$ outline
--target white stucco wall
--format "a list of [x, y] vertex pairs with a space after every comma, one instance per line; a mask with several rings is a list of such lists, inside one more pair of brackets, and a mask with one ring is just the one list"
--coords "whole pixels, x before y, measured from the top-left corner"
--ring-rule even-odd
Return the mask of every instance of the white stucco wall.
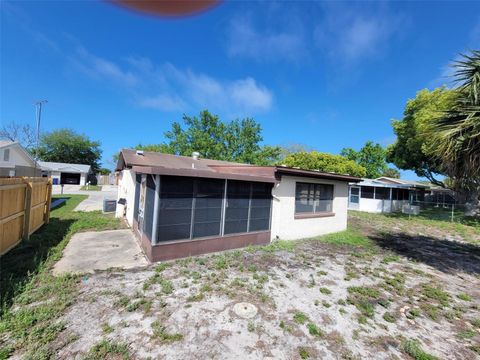
[[[282, 176], [281, 182], [272, 189], [273, 198], [271, 233], [272, 239], [292, 240], [318, 236], [319, 235], [345, 230], [347, 226], [348, 186], [347, 182], [300, 177]], [[334, 190], [333, 211], [336, 215], [329, 217], [325, 217], [302, 219], [295, 219], [295, 182], [327, 184], [334, 184]]]
[[[32, 167], [36, 164], [30, 159], [20, 150], [14, 145], [7, 148], [0, 149], [0, 167], [5, 168], [13, 168], [16, 166], [21, 166]], [[4, 153], [6, 149], [9, 149], [9, 160], [4, 162]]]
[[394, 211], [401, 211], [403, 205], [410, 202], [407, 200], [384, 200], [364, 198], [360, 198], [359, 203], [359, 207], [357, 208], [349, 207], [353, 210], [356, 210], [375, 213], [388, 213]]
[[[118, 180], [118, 196], [117, 201], [121, 198], [126, 198], [126, 220], [131, 227], [133, 224], [134, 209], [135, 193], [135, 172], [132, 170], [126, 169], [121, 171]], [[122, 217], [124, 212], [124, 206], [117, 204], [116, 213], [116, 217]]]

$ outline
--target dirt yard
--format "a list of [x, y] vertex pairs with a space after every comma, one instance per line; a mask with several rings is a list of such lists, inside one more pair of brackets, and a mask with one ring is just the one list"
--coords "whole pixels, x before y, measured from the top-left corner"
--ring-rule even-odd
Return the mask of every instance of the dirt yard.
[[[142, 269], [98, 272], [81, 277], [78, 294], [57, 322], [64, 328], [48, 346], [57, 358], [68, 359], [130, 358], [135, 359], [328, 359], [480, 359], [480, 253], [478, 229], [468, 230], [468, 242], [463, 239], [466, 231], [457, 231], [455, 227], [441, 229], [433, 224], [352, 212], [349, 231], [320, 238], [296, 242], [279, 242], [263, 248], [252, 248], [158, 264]], [[13, 357], [22, 358], [22, 351], [17, 351]]]

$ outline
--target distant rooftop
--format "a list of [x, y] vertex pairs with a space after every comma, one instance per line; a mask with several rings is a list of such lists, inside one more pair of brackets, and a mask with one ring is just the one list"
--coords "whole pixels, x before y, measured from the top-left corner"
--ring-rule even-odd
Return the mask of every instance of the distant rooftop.
[[75, 164], [55, 162], [50, 162], [40, 161], [38, 162], [43, 171], [57, 171], [61, 172], [84, 173], [88, 173], [90, 170], [90, 165], [84, 164]]

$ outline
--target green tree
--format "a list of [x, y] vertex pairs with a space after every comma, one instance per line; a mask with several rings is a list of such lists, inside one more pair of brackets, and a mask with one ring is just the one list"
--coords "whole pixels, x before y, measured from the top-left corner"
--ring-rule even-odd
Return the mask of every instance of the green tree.
[[60, 129], [45, 134], [41, 136], [39, 148], [33, 151], [38, 155], [39, 159], [44, 161], [59, 162], [78, 164], [86, 164], [90, 165], [93, 173], [97, 173], [100, 167], [99, 162], [102, 153], [99, 141], [93, 141], [83, 134], [79, 134], [70, 129]]
[[400, 173], [397, 169], [393, 168], [388, 168], [383, 172], [382, 176], [399, 179], [400, 177]]
[[413, 170], [419, 177], [425, 177], [431, 182], [436, 185], [445, 186], [443, 182], [438, 179], [438, 175], [443, 175], [442, 160], [438, 157], [434, 156], [433, 137], [427, 130], [435, 120], [441, 118], [452, 107], [457, 96], [455, 91], [442, 87], [432, 91], [425, 89], [417, 92], [416, 97], [407, 101], [402, 119], [392, 121], [392, 126], [397, 138], [396, 142], [387, 148], [387, 161], [392, 163], [401, 170]]
[[480, 215], [479, 197], [480, 193], [480, 51], [476, 50], [467, 55], [462, 55], [462, 59], [454, 63], [456, 84], [460, 85], [454, 90], [455, 97], [447, 110], [440, 116], [435, 118], [426, 130], [426, 134], [432, 139], [428, 149], [439, 162], [442, 172], [450, 177], [458, 190], [462, 190], [467, 196], [467, 215]]
[[359, 177], [366, 177], [366, 169], [352, 160], [350, 160], [340, 155], [311, 151], [313, 152], [302, 152], [292, 153], [282, 160], [282, 164], [291, 167], [298, 167], [303, 169], [316, 170], [325, 172], [329, 172], [341, 174], [346, 174]]
[[174, 122], [170, 131], [165, 132], [166, 142], [160, 144], [140, 145], [135, 148], [150, 151], [155, 151], [179, 155], [189, 156], [195, 151], [199, 152], [203, 158], [231, 161], [261, 165], [272, 164], [278, 160], [281, 150], [277, 147], [261, 145], [263, 138], [261, 134], [261, 126], [254, 119], [248, 118], [240, 120], [236, 120], [226, 123], [221, 121], [218, 116], [210, 114], [206, 109], [200, 113], [199, 117], [183, 115], [183, 127], [179, 122]]
[[97, 173], [103, 175], [109, 175], [111, 172], [111, 170], [107, 168], [103, 168], [103, 167], [99, 169]]
[[371, 141], [367, 141], [363, 147], [358, 151], [351, 148], [343, 148], [340, 154], [350, 160], [354, 161], [358, 164], [362, 166], [366, 169], [366, 177], [371, 178], [376, 178], [382, 175], [388, 168], [386, 160], [386, 150], [379, 144]]

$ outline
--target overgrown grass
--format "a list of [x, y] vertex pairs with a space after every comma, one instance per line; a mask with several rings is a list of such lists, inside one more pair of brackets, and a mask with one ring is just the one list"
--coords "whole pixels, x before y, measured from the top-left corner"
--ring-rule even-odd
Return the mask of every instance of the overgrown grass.
[[103, 340], [93, 347], [92, 347], [87, 355], [84, 360], [112, 359], [121, 359], [128, 360], [130, 357], [130, 352], [127, 344], [123, 343], [116, 343], [111, 341]]
[[480, 235], [480, 218], [465, 217], [461, 211], [454, 211], [454, 222], [451, 221], [451, 210], [440, 208], [433, 208], [431, 209], [425, 209], [421, 210], [420, 214], [415, 216], [409, 216], [400, 212], [380, 214], [349, 210], [349, 217], [365, 220], [369, 222], [381, 222], [382, 226], [401, 225], [408, 227], [414, 227], [420, 225], [432, 227], [446, 231], [453, 232], [460, 235], [465, 240], [475, 243], [479, 242], [473, 240], [473, 236]]
[[347, 230], [335, 233], [329, 234], [316, 238], [319, 241], [331, 244], [338, 245], [343, 245], [363, 247], [373, 247], [373, 242], [369, 239], [356, 231], [350, 228], [347, 229]]
[[416, 340], [407, 340], [402, 343], [401, 348], [406, 354], [410, 355], [413, 359], [418, 360], [438, 360], [438, 358], [425, 352], [421, 347], [419, 342]]
[[[52, 211], [50, 223], [44, 226], [32, 235], [28, 241], [24, 241], [2, 257], [1, 286], [1, 304], [0, 333], [4, 333], [2, 348], [2, 356], [6, 357], [14, 351], [19, 350], [25, 351], [25, 358], [48, 358], [54, 355], [55, 351], [49, 345], [64, 328], [64, 324], [57, 321], [66, 308], [73, 303], [78, 290], [79, 276], [68, 274], [56, 277], [51, 274], [50, 270], [54, 263], [60, 259], [62, 252], [72, 235], [78, 231], [113, 229], [120, 228], [121, 224], [119, 220], [113, 217], [103, 215], [99, 212], [73, 212], [73, 209], [87, 196], [81, 195], [70, 195], [64, 204]], [[16, 311], [11, 311], [13, 304]]]

